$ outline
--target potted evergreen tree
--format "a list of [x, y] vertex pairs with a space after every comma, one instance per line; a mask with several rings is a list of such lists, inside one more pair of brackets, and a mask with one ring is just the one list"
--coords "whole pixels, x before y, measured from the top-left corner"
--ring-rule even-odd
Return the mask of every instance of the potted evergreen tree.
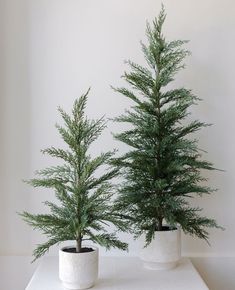
[[[87, 241], [91, 241], [108, 249], [115, 247], [123, 250], [127, 250], [127, 244], [118, 240], [115, 233], [108, 233], [108, 227], [111, 223], [116, 226], [118, 230], [125, 230], [125, 222], [120, 219], [119, 215], [113, 206], [112, 199], [114, 191], [110, 180], [117, 175], [117, 169], [110, 168], [109, 163], [114, 152], [109, 152], [103, 153], [93, 159], [89, 153], [90, 145], [98, 138], [105, 126], [105, 122], [103, 118], [96, 120], [89, 120], [84, 114], [87, 98], [87, 93], [74, 102], [73, 108], [71, 117], [59, 107], [65, 126], [55, 125], [68, 148], [64, 149], [52, 147], [44, 150], [42, 152], [63, 161], [62, 165], [53, 166], [36, 172], [37, 177], [26, 182], [35, 187], [49, 188], [54, 190], [58, 203], [54, 203], [46, 201], [45, 204], [50, 210], [50, 214], [32, 214], [24, 211], [21, 215], [25, 221], [35, 229], [40, 230], [47, 238], [46, 242], [37, 246], [33, 253], [35, 260], [45, 254], [51, 246], [69, 240], [75, 241], [74, 245], [70, 247], [64, 247], [59, 252], [59, 275], [65, 287], [71, 289], [85, 289], [93, 286], [98, 274], [98, 248], [86, 244]], [[98, 174], [96, 170], [105, 165], [104, 174]]]
[[180, 257], [180, 227], [184, 232], [203, 239], [208, 240], [208, 232], [207, 228], [218, 227], [215, 220], [200, 215], [201, 209], [190, 206], [189, 197], [212, 193], [213, 189], [205, 185], [206, 178], [201, 174], [201, 170], [214, 170], [212, 163], [202, 160], [201, 153], [196, 140], [189, 135], [208, 125], [197, 120], [186, 122], [190, 106], [194, 104], [199, 100], [190, 90], [183, 88], [169, 89], [168, 85], [173, 81], [176, 73], [184, 67], [183, 61], [190, 52], [182, 47], [187, 42], [181, 40], [167, 41], [162, 33], [162, 28], [166, 15], [163, 6], [159, 15], [154, 21], [152, 25], [147, 24], [146, 34], [148, 41], [147, 45], [140, 43], [148, 66], [144, 67], [131, 61], [127, 62], [131, 69], [122, 76], [129, 86], [113, 89], [134, 102], [131, 109], [115, 119], [115, 121], [129, 124], [130, 128], [118, 134], [114, 135], [116, 139], [130, 146], [130, 151], [113, 161], [123, 174], [124, 180], [120, 186], [119, 193], [116, 203], [117, 209], [122, 211], [123, 216], [129, 219], [137, 237], [145, 235], [145, 246], [140, 255], [146, 268], [167, 269], [175, 267]]

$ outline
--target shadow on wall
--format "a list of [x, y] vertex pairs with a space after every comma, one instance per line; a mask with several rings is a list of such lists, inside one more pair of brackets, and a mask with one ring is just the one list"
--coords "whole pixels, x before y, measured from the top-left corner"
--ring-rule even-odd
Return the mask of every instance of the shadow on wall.
[[0, 134], [1, 138], [0, 147], [0, 230], [1, 234], [0, 241], [0, 255], [26, 254], [25, 253], [29, 247], [29, 236], [27, 233], [26, 225], [21, 221], [16, 212], [28, 208], [29, 198], [26, 186], [22, 182], [22, 177], [29, 176], [30, 158], [30, 107], [28, 45], [29, 47], [28, 18], [28, 1], [4, 0], [0, 2], [0, 88]]

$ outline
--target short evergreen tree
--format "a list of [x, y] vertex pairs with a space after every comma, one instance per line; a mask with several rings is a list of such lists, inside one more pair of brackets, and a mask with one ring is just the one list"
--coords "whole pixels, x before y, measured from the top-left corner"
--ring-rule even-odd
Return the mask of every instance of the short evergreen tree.
[[[96, 120], [90, 120], [84, 115], [84, 111], [87, 100], [87, 93], [74, 102], [72, 116], [69, 115], [59, 107], [59, 111], [64, 121], [65, 126], [55, 125], [64, 141], [68, 145], [68, 149], [63, 149], [52, 147], [41, 151], [44, 153], [62, 160], [64, 164], [47, 168], [36, 172], [38, 177], [25, 182], [35, 187], [40, 187], [53, 189], [58, 200], [59, 204], [46, 201], [45, 205], [49, 207], [50, 214], [32, 214], [24, 211], [21, 215], [25, 221], [35, 229], [39, 230], [48, 238], [47, 242], [39, 245], [34, 251], [35, 260], [46, 253], [52, 245], [60, 243], [67, 240], [72, 240], [76, 241], [76, 252], [82, 252], [82, 241], [89, 240], [107, 248], [114, 247], [125, 250], [127, 249], [127, 244], [118, 240], [115, 233], [109, 233], [107, 226], [113, 224], [120, 230], [125, 230], [125, 222], [120, 219], [119, 214], [113, 209], [112, 199], [114, 191], [110, 180], [117, 175], [117, 169], [110, 168], [109, 163], [114, 152], [101, 153], [98, 157], [92, 159], [88, 151], [91, 144], [98, 138], [105, 126], [105, 121], [103, 118]], [[101, 166], [105, 166], [105, 172], [97, 176], [96, 172]]]
[[120, 157], [115, 159], [114, 163], [124, 175], [124, 181], [120, 187], [116, 205], [129, 220], [132, 224], [137, 237], [144, 232], [146, 233], [146, 246], [152, 241], [156, 231], [166, 230], [165, 223], [171, 228], [175, 228], [179, 224], [185, 232], [203, 239], [208, 240], [208, 233], [207, 228], [218, 227], [214, 220], [200, 215], [201, 208], [190, 207], [189, 198], [195, 195], [209, 194], [214, 190], [204, 185], [206, 180], [201, 174], [201, 169], [214, 170], [212, 163], [202, 160], [201, 153], [196, 140], [187, 136], [208, 125], [197, 120], [186, 123], [186, 118], [189, 114], [189, 108], [199, 100], [190, 90], [184, 88], [170, 89], [166, 86], [173, 81], [176, 73], [184, 67], [183, 61], [190, 52], [182, 47], [187, 41], [176, 40], [168, 42], [162, 34], [162, 27], [166, 16], [163, 5], [159, 15], [154, 21], [152, 25], [147, 24], [146, 34], [148, 41], [147, 46], [142, 43], [142, 48], [147, 64], [146, 68], [131, 61], [127, 62], [130, 68], [130, 72], [125, 72], [123, 78], [129, 84], [129, 88], [122, 87], [114, 90], [133, 101], [133, 106], [122, 115], [116, 118], [115, 121], [130, 124], [130, 129], [115, 135], [116, 139], [130, 146], [130, 151]]

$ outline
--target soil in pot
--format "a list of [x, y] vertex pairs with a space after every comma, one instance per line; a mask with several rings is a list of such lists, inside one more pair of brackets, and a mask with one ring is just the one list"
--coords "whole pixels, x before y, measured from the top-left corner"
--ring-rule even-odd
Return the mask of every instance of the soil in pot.
[[[76, 250], [76, 248], [74, 247], [69, 247], [71, 248], [66, 248], [62, 249], [62, 251], [70, 253], [77, 253]], [[88, 247], [85, 247], [81, 248], [81, 249], [79, 253], [83, 253], [92, 252], [95, 250], [89, 247], [88, 249]]]
[[[161, 232], [162, 231], [172, 231], [178, 229], [176, 227], [162, 226]], [[154, 230], [158, 232], [159, 231], [157, 228]]]

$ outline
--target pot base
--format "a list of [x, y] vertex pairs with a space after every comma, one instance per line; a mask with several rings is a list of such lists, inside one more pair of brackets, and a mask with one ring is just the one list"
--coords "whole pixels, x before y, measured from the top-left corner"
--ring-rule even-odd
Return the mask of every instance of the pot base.
[[[176, 267], [179, 260], [180, 260], [181, 254], [180, 229], [179, 228], [171, 230], [155, 231], [155, 235], [150, 244], [146, 247], [142, 248], [140, 253], [140, 257], [143, 263], [144, 268], [152, 270], [168, 270], [172, 269]], [[142, 244], [144, 241], [144, 235], [142, 235]]]
[[177, 261], [175, 262], [160, 263], [156, 262], [149, 262], [143, 261], [143, 265], [145, 269], [152, 270], [170, 270], [176, 267], [178, 263]]
[[94, 286], [94, 283], [86, 284], [69, 283], [63, 281], [62, 282], [63, 286], [67, 289], [75, 290], [88, 289]]
[[74, 252], [74, 247], [68, 247], [62, 248], [59, 252], [59, 277], [65, 289], [77, 290], [86, 289], [93, 287], [98, 277], [98, 249], [99, 248], [86, 246], [84, 249], [89, 249], [89, 251], [86, 251], [78, 253]]

